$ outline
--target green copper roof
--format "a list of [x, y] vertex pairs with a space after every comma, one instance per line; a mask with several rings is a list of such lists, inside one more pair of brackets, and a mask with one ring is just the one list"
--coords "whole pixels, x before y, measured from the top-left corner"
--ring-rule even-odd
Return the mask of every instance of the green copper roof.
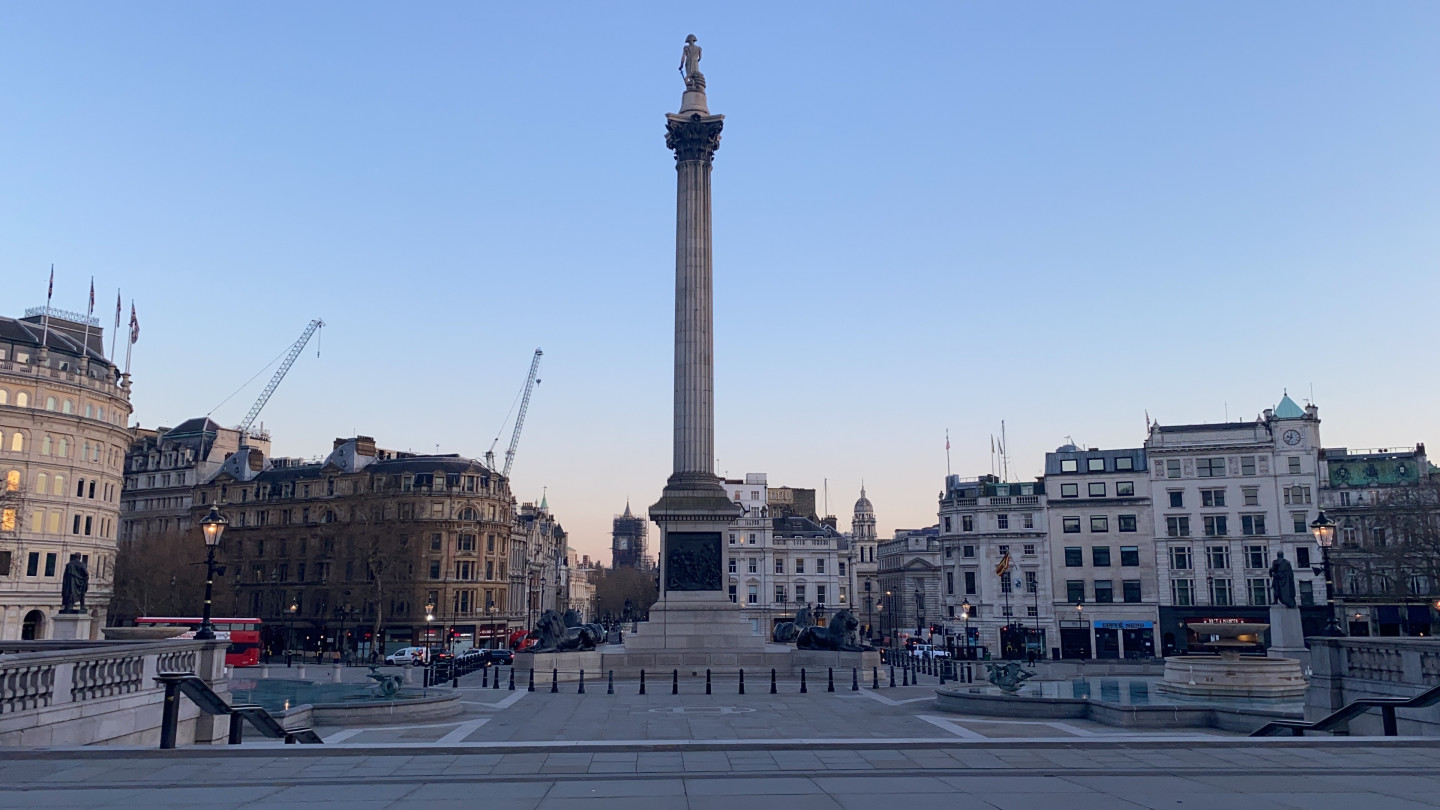
[[1301, 418], [1305, 415], [1303, 410], [1289, 397], [1287, 392], [1274, 410], [1274, 417], [1282, 419], [1297, 418]]

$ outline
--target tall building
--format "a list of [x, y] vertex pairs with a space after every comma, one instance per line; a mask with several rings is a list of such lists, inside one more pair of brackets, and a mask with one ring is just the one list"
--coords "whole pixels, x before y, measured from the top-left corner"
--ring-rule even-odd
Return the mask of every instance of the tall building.
[[802, 517], [813, 521], [820, 522], [817, 510], [816, 490], [812, 488], [795, 488], [782, 486], [767, 488], [769, 514], [774, 517]]
[[546, 497], [542, 496], [540, 503], [524, 502], [516, 512], [512, 530], [511, 555], [510, 606], [512, 614], [523, 620], [521, 626], [529, 630], [546, 610], [556, 610], [563, 613], [567, 606], [568, 584], [565, 578], [565, 554], [567, 547], [567, 534], [551, 511]]
[[140, 541], [147, 535], [189, 531], [194, 487], [214, 476], [224, 461], [243, 445], [257, 448], [264, 458], [270, 455], [269, 436], [254, 435], [242, 438], [238, 429], [223, 427], [207, 417], [187, 419], [173, 428], [135, 429], [125, 456], [125, 476], [121, 499], [120, 541]]
[[878, 566], [875, 555], [878, 543], [876, 518], [871, 501], [867, 498], [865, 488], [862, 483], [860, 495], [854, 506], [850, 535], [851, 565], [850, 578], [854, 595], [852, 608], [862, 625], [862, 634], [868, 637], [874, 635], [875, 629], [874, 619], [878, 593]]
[[1152, 424], [1145, 446], [1156, 533], [1160, 655], [1185, 651], [1199, 641], [1190, 624], [1211, 619], [1269, 622], [1269, 566], [1281, 552], [1293, 565], [1305, 635], [1318, 635], [1325, 628], [1324, 580], [1311, 569], [1320, 559], [1308, 525], [1317, 515], [1319, 428], [1318, 408], [1312, 404], [1303, 409], [1287, 396], [1253, 421], [1182, 425]]
[[1144, 449], [1098, 450], [1065, 445], [1046, 455], [1045, 466], [1051, 590], [1059, 636], [1052, 644], [1064, 658], [1089, 658], [1154, 657], [1159, 603], [1155, 539]]
[[343, 638], [346, 650], [364, 650], [361, 644], [379, 642], [384, 649], [453, 639], [461, 646], [504, 646], [508, 626], [518, 619], [507, 607], [513, 506], [507, 481], [478, 461], [454, 455], [424, 455], [382, 450], [367, 436], [335, 440], [332, 452], [321, 462], [264, 458], [258, 449], [246, 447], [231, 455], [213, 477], [197, 487], [191, 521], [202, 519], [212, 503], [230, 520], [218, 553], [231, 574], [218, 585], [216, 611], [261, 617], [272, 629], [271, 645], [333, 651]]
[[1044, 482], [1008, 483], [991, 474], [968, 480], [951, 474], [939, 503], [940, 539], [943, 557], [943, 613], [933, 611], [934, 622], [943, 622], [946, 634], [969, 638], [954, 644], [985, 647], [995, 657], [1018, 658], [1032, 652], [1044, 657], [1054, 636], [1050, 587], [1048, 529], [1046, 521], [1046, 487]]
[[628, 500], [624, 513], [614, 518], [612, 524], [612, 568], [651, 568], [653, 562], [646, 555], [647, 523], [644, 517], [633, 515]]
[[1433, 633], [1431, 605], [1440, 591], [1440, 530], [1434, 518], [1440, 511], [1440, 472], [1427, 459], [1423, 443], [1411, 447], [1367, 449], [1326, 448], [1321, 451], [1319, 504], [1337, 527], [1332, 556], [1337, 622], [1350, 635], [1421, 636]]
[[29, 309], [23, 319], [0, 318], [0, 639], [46, 639], [55, 636], [54, 618], [61, 608], [61, 577], [72, 553], [88, 563], [89, 583], [86, 605], [90, 620], [73, 628], [96, 639], [105, 622], [112, 593], [124, 455], [131, 441], [126, 427], [131, 411], [129, 378], [104, 356], [103, 332], [97, 319], [49, 308]]

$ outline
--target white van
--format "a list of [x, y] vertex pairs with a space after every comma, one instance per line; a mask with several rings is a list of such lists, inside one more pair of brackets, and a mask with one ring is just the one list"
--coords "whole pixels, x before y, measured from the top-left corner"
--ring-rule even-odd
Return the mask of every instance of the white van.
[[393, 665], [401, 665], [410, 664], [414, 666], [420, 666], [424, 664], [426, 659], [426, 649], [422, 647], [404, 647], [386, 656], [385, 663]]

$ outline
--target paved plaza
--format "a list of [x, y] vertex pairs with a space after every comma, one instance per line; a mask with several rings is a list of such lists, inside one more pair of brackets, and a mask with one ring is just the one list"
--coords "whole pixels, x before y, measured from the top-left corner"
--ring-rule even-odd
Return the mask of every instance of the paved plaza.
[[907, 808], [1175, 808], [1181, 810], [1272, 808], [1440, 808], [1440, 742], [1402, 739], [1282, 738], [1255, 740], [1204, 728], [1138, 733], [1077, 720], [1044, 722], [946, 715], [933, 708], [933, 685], [826, 692], [824, 684], [800, 695], [795, 681], [781, 681], [781, 695], [768, 695], [768, 681], [744, 695], [716, 680], [708, 697], [702, 679], [682, 679], [682, 694], [672, 696], [668, 679], [640, 697], [637, 683], [587, 684], [587, 695], [564, 683], [559, 693], [482, 689], [476, 674], [462, 679], [464, 714], [447, 721], [358, 728], [321, 728], [325, 746], [285, 746], [254, 739], [239, 747], [192, 748], [171, 752], [114, 748], [8, 752], [0, 764], [0, 808], [184, 807], [229, 808], [566, 808], [871, 808], [901, 802]]

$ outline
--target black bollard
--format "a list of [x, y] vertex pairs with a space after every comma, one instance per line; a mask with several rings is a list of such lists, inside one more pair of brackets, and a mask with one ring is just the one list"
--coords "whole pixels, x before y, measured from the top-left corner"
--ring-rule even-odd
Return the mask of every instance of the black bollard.
[[[492, 680], [492, 689], [497, 690], [500, 688], [500, 680], [499, 665], [497, 664], [493, 679]], [[513, 666], [512, 671], [513, 673]]]
[[672, 671], [672, 695], [678, 695], [678, 669]]
[[744, 672], [743, 668], [739, 670], [738, 694], [745, 694]]
[[646, 694], [645, 687], [645, 670], [642, 668], [640, 671], [640, 681], [639, 690], [638, 694], [642, 695]]
[[834, 686], [833, 667], [829, 667], [827, 670], [827, 692], [835, 692]]
[[552, 669], [552, 684], [551, 693], [558, 693], [558, 667]]
[[800, 674], [800, 687], [799, 691], [803, 694], [808, 692], [806, 680], [806, 670], [802, 667]]
[[489, 685], [488, 679], [489, 673], [489, 667], [482, 669], [482, 688], [488, 687]]
[[510, 669], [509, 674], [508, 691], [515, 691], [516, 687], [515, 686], [514, 669], [513, 664]]
[[706, 673], [705, 694], [708, 695], [712, 694], [711, 670], [707, 668]]
[[896, 685], [896, 680], [894, 676], [895, 672], [894, 666], [892, 664], [889, 668], [889, 686], [893, 689]]
[[858, 676], [858, 668], [852, 668], [852, 691], [859, 691]]
[[879, 689], [878, 672], [878, 667], [872, 667], [872, 689]]
[[770, 694], [777, 694], [776, 675], [776, 670], [772, 667], [771, 674]]
[[577, 694], [585, 694], [584, 681], [584, 671], [582, 668], [579, 672], [579, 682]]
[[903, 681], [902, 685], [906, 686], [910, 685], [909, 673], [909, 669], [906, 667], [902, 667], [902, 675]]
[[452, 688], [458, 688], [458, 675], [452, 669]]
[[535, 692], [534, 670], [532, 664], [532, 667], [529, 671], [529, 681], [527, 691], [530, 692]]
[[614, 695], [614, 685], [613, 670], [608, 670], [607, 687], [607, 695]]

